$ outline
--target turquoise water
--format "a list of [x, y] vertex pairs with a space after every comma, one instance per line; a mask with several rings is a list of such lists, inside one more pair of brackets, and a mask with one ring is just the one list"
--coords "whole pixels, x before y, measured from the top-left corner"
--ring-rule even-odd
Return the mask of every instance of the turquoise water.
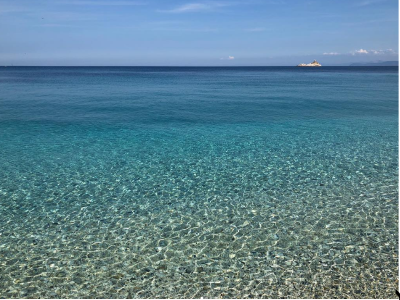
[[283, 68], [32, 68], [0, 68], [0, 298], [7, 298], [361, 298], [397, 298], [393, 292], [398, 284], [398, 69], [389, 67]]

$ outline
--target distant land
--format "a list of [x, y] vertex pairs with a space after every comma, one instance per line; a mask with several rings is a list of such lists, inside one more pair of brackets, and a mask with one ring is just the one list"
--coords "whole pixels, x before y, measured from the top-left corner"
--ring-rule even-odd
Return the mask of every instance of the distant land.
[[398, 66], [399, 62], [397, 61], [379, 61], [381, 62], [376, 62], [358, 63], [353, 63], [349, 65], [351, 66]]

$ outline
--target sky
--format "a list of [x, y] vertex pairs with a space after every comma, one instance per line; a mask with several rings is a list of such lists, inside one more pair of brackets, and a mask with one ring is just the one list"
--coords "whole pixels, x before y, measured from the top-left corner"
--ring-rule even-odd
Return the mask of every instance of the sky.
[[398, 60], [398, 0], [250, 0], [246, 1], [226, 0], [209, 1], [195, 0], [0, 0], [0, 65], [47, 66], [284, 66], [310, 62], [315, 59], [323, 65], [346, 65], [357, 62], [370, 62]]

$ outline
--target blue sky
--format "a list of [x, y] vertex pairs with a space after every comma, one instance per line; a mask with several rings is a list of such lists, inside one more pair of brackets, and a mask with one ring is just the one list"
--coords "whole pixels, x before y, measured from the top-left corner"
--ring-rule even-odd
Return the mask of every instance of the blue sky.
[[398, 0], [250, 0], [246, 1], [224, 0], [217, 1], [147, 0], [0, 0], [0, 65], [166, 65], [187, 66], [294, 65], [316, 59], [323, 65], [346, 65], [353, 62], [366, 62], [383, 60], [398, 60]]

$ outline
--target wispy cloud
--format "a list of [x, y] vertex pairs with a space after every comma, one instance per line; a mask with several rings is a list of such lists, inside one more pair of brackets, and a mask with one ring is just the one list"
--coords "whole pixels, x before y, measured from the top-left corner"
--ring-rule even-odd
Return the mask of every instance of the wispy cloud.
[[47, 23], [38, 25], [40, 27], [47, 27], [51, 28], [64, 27], [80, 27], [79, 25], [65, 24], [50, 23]]
[[176, 20], [168, 20], [164, 21], [151, 21], [144, 23], [144, 25], [149, 26], [160, 26], [175, 25], [184, 24], [184, 22]]
[[356, 22], [341, 23], [343, 24], [341, 25], [348, 26], [355, 26], [371, 24], [381, 23], [386, 22], [384, 23], [391, 22], [398, 22], [398, 19], [396, 18], [385, 18], [383, 19], [372, 19], [364, 21]]
[[[73, 21], [91, 21], [100, 19], [98, 13], [91, 12], [69, 11], [65, 9], [61, 10], [51, 6], [44, 8], [37, 5], [31, 6], [4, 6], [0, 7], [0, 14], [7, 14], [16, 13], [18, 18], [25, 19], [29, 18], [42, 20], [42, 22], [49, 22], [45, 24], [40, 24], [50, 27], [56, 27], [60, 22]], [[57, 2], [57, 4], [61, 4], [61, 2]]]
[[98, 0], [100, 1], [88, 0], [81, 1], [75, 0], [70, 0], [72, 1], [67, 1], [55, 2], [55, 4], [77, 5], [100, 6], [130, 6], [145, 5], [145, 3], [144, 2], [132, 1], [117, 1], [119, 0], [111, 1], [104, 1]]
[[388, 0], [364, 0], [366, 1], [362, 1], [355, 4], [355, 6], [360, 7], [362, 7], [376, 4], [387, 1]]
[[181, 21], [177, 20], [166, 20], [164, 21], [151, 21], [145, 22], [137, 25], [126, 27], [128, 26], [122, 26], [122, 28], [129, 29], [137, 31], [162, 31], [169, 32], [167, 31], [174, 32], [194, 32], [205, 33], [210, 32], [208, 33], [218, 32], [220, 29], [211, 27], [203, 26], [197, 26], [199, 27], [194, 26], [188, 22]]
[[40, 14], [36, 13], [33, 13], [32, 16], [39, 16], [45, 21], [43, 22], [48, 22], [53, 24], [59, 24], [63, 22], [72, 23], [70, 22], [75, 22], [96, 21], [100, 19], [101, 19], [101, 15], [90, 13], [70, 12], [53, 11], [49, 12], [44, 12]]
[[369, 52], [376, 55], [385, 54], [396, 54], [396, 52], [392, 49], [388, 49], [384, 50], [370, 50]]
[[22, 5], [11, 5], [5, 2], [6, 3], [0, 3], [1, 4], [0, 9], [0, 14], [15, 13], [26, 12], [32, 10]]
[[338, 56], [359, 55], [363, 56], [380, 55], [397, 55], [397, 53], [395, 50], [391, 49], [382, 50], [366, 49], [362, 49], [361, 47], [361, 49], [343, 53], [333, 52], [324, 52], [323, 55], [326, 56]]
[[228, 56], [227, 58], [225, 57], [220, 58], [220, 60], [233, 60], [236, 58], [233, 56]]
[[191, 3], [185, 4], [169, 10], [159, 10], [159, 12], [172, 13], [182, 13], [199, 12], [212, 11], [218, 8], [229, 6], [237, 4], [236, 2], [209, 2], [205, 2], [203, 3]]
[[353, 55], [360, 54], [364, 55], [367, 54], [380, 55], [384, 55], [397, 54], [397, 52], [392, 49], [380, 50], [372, 50], [361, 49], [357, 50], [350, 52]]
[[149, 29], [146, 30], [159, 31], [169, 31], [174, 32], [172, 31], [181, 32], [205, 32], [203, 33], [210, 32], [218, 32], [218, 29], [212, 28], [189, 28], [177, 27], [173, 28], [169, 27], [158, 27]]
[[262, 32], [267, 30], [266, 28], [262, 27], [258, 27], [254, 28], [246, 29], [243, 31], [252, 32]]

